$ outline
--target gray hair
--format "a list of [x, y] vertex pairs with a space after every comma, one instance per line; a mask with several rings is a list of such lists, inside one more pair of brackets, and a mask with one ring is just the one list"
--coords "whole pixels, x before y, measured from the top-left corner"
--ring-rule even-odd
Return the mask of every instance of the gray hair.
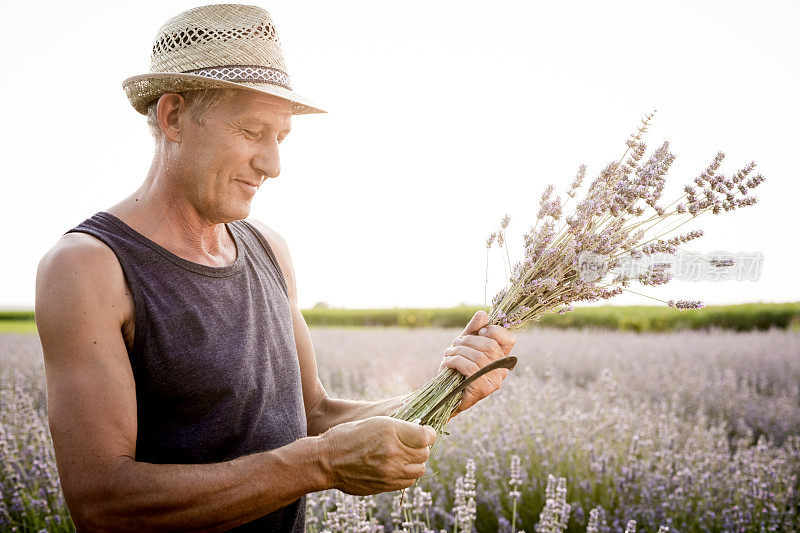
[[[235, 89], [201, 89], [177, 93], [183, 96], [191, 113], [194, 120], [203, 125], [208, 113], [221, 103], [228, 101], [233, 97]], [[158, 140], [162, 134], [157, 115], [157, 110], [158, 98], [147, 107], [147, 124], [153, 137]]]

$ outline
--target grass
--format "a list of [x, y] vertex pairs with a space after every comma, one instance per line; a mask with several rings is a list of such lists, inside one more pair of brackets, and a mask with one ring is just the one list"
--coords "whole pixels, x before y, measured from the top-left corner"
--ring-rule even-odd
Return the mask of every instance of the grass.
[[35, 322], [32, 319], [28, 320], [7, 320], [0, 318], [0, 334], [25, 333], [36, 333], [37, 331]]

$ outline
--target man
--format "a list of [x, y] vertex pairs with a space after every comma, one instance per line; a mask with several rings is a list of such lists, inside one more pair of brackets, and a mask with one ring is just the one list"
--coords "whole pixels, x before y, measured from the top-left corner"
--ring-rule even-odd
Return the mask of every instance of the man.
[[[292, 264], [285, 241], [267, 226], [247, 219], [252, 198], [264, 180], [279, 176], [279, 144], [291, 130], [291, 115], [323, 111], [291, 90], [275, 28], [267, 12], [252, 6], [220, 5], [193, 9], [168, 20], [155, 39], [150, 73], [125, 80], [124, 87], [134, 108], [146, 114], [156, 139], [155, 159], [143, 184], [132, 195], [67, 232], [41, 261], [37, 277], [36, 316], [45, 359], [49, 419], [64, 495], [78, 529], [88, 531], [227, 530], [304, 531], [304, 494], [334, 487], [352, 494], [369, 494], [406, 488], [422, 475], [436, 433], [430, 428], [389, 418], [399, 401], [359, 402], [329, 398], [319, 380], [309, 331], [298, 308]], [[445, 354], [441, 367], [450, 366], [468, 375], [510, 351], [515, 338], [480, 311]], [[507, 371], [498, 369], [467, 388], [459, 409], [463, 411], [498, 388]]]

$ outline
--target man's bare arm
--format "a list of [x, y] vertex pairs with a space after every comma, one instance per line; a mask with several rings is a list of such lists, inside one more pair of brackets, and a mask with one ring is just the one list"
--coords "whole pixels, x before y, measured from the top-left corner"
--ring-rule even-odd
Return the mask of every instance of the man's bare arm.
[[286, 280], [292, 314], [294, 335], [300, 364], [303, 395], [309, 435], [319, 435], [331, 428], [343, 423], [360, 420], [374, 416], [387, 416], [394, 412], [403, 397], [398, 397], [377, 401], [358, 401], [333, 398], [328, 396], [318, 376], [317, 363], [310, 333], [297, 302], [297, 289], [293, 266], [286, 242], [278, 233], [259, 221], [248, 220], [264, 235], [273, 251]]
[[157, 531], [164, 530], [223, 531], [281, 508], [310, 492], [331, 488], [358, 494], [371, 494], [409, 487], [422, 475], [435, 435], [431, 429], [381, 416], [341, 425], [319, 437], [306, 437], [281, 448], [214, 464], [168, 465], [137, 462], [135, 456], [137, 427], [135, 385], [121, 328], [130, 310], [123, 273], [114, 253], [99, 241], [85, 234], [68, 234], [42, 259], [37, 276], [36, 318], [44, 353], [48, 395], [48, 414], [62, 488], [73, 519], [81, 531]]
[[[303, 383], [308, 432], [309, 435], [319, 435], [331, 428], [343, 423], [364, 419], [375, 416], [389, 416], [397, 410], [404, 396], [400, 396], [376, 401], [347, 400], [328, 396], [318, 376], [316, 360], [309, 330], [296, 301], [291, 302], [295, 338], [299, 355]], [[305, 389], [311, 389], [310, 396], [305, 393]]]

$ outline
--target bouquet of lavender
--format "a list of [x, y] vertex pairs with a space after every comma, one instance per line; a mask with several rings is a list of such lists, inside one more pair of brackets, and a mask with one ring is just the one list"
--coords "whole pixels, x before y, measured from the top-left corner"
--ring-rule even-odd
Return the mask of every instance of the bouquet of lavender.
[[[563, 203], [550, 184], [542, 194], [536, 223], [524, 237], [524, 258], [512, 268], [508, 260], [509, 284], [492, 299], [490, 323], [515, 330], [547, 313], [572, 311], [574, 302], [608, 299], [626, 291], [642, 294], [630, 289], [632, 281], [647, 286], [663, 285], [671, 279], [670, 262], [663, 260], [677, 253], [680, 245], [703, 236], [702, 229], [676, 235], [680, 227], [704, 213], [718, 214], [754, 204], [757, 199], [748, 193], [765, 180], [760, 174], [750, 176], [755, 166], [752, 162], [728, 178], [718, 171], [725, 155], [720, 152], [703, 172], [684, 188], [681, 197], [665, 205], [661, 198], [667, 171], [675, 159], [666, 141], [646, 159], [646, 146], [642, 139], [653, 117], [652, 113], [642, 119], [642, 123], [626, 142], [627, 148], [621, 158], [608, 164], [589, 186], [582, 200], [576, 200], [572, 213], [565, 214], [570, 201], [577, 197], [586, 173], [586, 165], [581, 166], [566, 192], [567, 200]], [[425, 421], [440, 433], [460, 402], [457, 396], [442, 406], [436, 405], [467, 379], [455, 369], [446, 368], [425, 385], [404, 399], [394, 417], [409, 421]], [[499, 231], [488, 237], [487, 251], [496, 242], [503, 249], [509, 219], [506, 215]], [[703, 308], [700, 301], [662, 302], [677, 310]], [[709, 261], [716, 268], [732, 266], [732, 259]]]

